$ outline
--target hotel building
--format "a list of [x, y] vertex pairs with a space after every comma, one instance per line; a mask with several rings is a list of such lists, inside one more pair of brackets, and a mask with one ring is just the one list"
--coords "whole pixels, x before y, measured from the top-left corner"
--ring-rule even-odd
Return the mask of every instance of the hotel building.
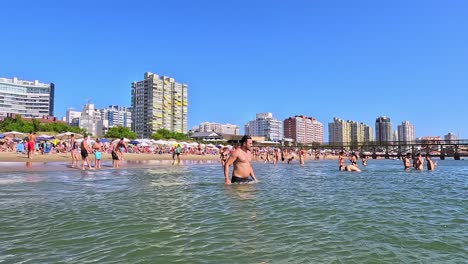
[[309, 117], [297, 115], [296, 116], [287, 118], [283, 121], [284, 133], [284, 137], [292, 139], [297, 143], [306, 144], [315, 143], [323, 143], [324, 132], [323, 129], [323, 124], [312, 117]]
[[53, 83], [45, 84], [38, 81], [32, 81], [18, 80], [16, 77], [12, 79], [4, 78], [0, 78], [0, 117], [6, 117], [9, 113], [14, 114], [18, 114], [23, 117], [32, 118], [41, 118], [44, 116], [54, 116], [54, 96], [55, 88]]
[[171, 77], [157, 75], [147, 71], [144, 75], [144, 80], [132, 83], [131, 101], [132, 117], [132, 129], [139, 137], [148, 138], [159, 129], [166, 129], [173, 132], [177, 132], [187, 134], [187, 110], [188, 106], [187, 85], [178, 83]]

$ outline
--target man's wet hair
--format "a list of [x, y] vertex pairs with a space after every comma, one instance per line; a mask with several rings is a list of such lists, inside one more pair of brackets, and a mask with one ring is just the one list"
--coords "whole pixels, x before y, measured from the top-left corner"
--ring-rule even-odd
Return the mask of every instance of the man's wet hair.
[[245, 143], [245, 141], [246, 143], [248, 139], [252, 139], [251, 136], [247, 135], [244, 135], [241, 139], [240, 144], [241, 142], [241, 145]]

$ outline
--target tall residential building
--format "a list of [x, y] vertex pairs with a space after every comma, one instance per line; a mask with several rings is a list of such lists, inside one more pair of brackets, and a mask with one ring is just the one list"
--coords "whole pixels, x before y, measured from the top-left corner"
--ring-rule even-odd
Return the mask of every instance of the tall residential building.
[[82, 113], [80, 118], [79, 119], [79, 127], [85, 129], [89, 135], [100, 137], [103, 133], [103, 124], [100, 113], [94, 108], [94, 104], [90, 104], [88, 101], [88, 103], [84, 105]]
[[340, 119], [335, 117], [332, 123], [329, 123], [329, 143], [358, 143], [369, 142], [373, 140], [372, 135], [372, 131], [371, 127], [366, 125], [363, 123], [350, 120], [346, 120]]
[[71, 108], [69, 108], [68, 110], [67, 108], [65, 120], [68, 125], [72, 124], [74, 119], [76, 120], [76, 118], [80, 118], [82, 113], [81, 111], [75, 111]]
[[245, 126], [245, 135], [265, 137], [266, 140], [279, 141], [283, 139], [283, 129], [282, 122], [276, 119], [274, 119], [272, 113], [256, 113], [256, 119], [248, 122]]
[[447, 133], [449, 134], [444, 135], [444, 140], [448, 141], [457, 140], [458, 140], [458, 136], [452, 133]]
[[297, 143], [306, 144], [315, 143], [323, 143], [323, 124], [312, 117], [310, 117], [295, 115], [297, 116], [287, 118], [283, 121], [284, 133], [284, 137], [293, 139]]
[[139, 137], [148, 138], [159, 129], [166, 129], [173, 132], [187, 133], [187, 110], [188, 106], [187, 85], [178, 83], [171, 77], [157, 75], [147, 71], [144, 75], [144, 80], [132, 83], [131, 103], [133, 124], [132, 122], [132, 129]]
[[32, 81], [18, 80], [16, 77], [12, 79], [4, 78], [0, 78], [0, 116], [6, 117], [8, 113], [19, 114], [23, 117], [32, 118], [41, 118], [44, 116], [54, 116], [54, 99], [55, 87], [53, 83], [45, 84], [38, 81]]
[[376, 119], [375, 125], [376, 135], [376, 139], [377, 143], [385, 143], [391, 141], [392, 141], [392, 127], [390, 118], [389, 118], [385, 116], [381, 116]]
[[415, 130], [414, 125], [410, 124], [409, 121], [403, 121], [401, 125], [398, 125], [398, 136], [397, 140], [399, 141], [406, 142], [410, 143], [415, 141]]
[[98, 110], [104, 123], [106, 128], [110, 128], [115, 126], [119, 126], [131, 128], [132, 120], [131, 116], [132, 117], [130, 108], [126, 107], [116, 106], [109, 105], [111, 106], [101, 109]]
[[350, 134], [351, 132], [350, 138], [351, 142], [356, 143], [370, 142], [373, 141], [372, 128], [369, 126], [361, 122], [352, 121], [348, 120], [347, 122], [349, 123], [350, 129]]

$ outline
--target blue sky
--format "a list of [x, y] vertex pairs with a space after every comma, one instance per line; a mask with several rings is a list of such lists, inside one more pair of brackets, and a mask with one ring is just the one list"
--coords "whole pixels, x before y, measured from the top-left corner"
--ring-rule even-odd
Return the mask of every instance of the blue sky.
[[189, 128], [203, 121], [238, 124], [241, 128], [259, 112], [272, 112], [275, 118], [282, 120], [296, 114], [311, 116], [322, 122], [328, 135], [327, 123], [335, 117], [363, 122], [373, 127], [377, 116], [385, 115], [391, 118], [394, 130], [404, 119], [415, 125], [417, 137], [433, 135], [442, 136], [450, 131], [468, 139], [468, 119], [465, 113], [468, 95], [468, 2], [460, 0], [446, 1], [238, 1], [45, 1], [9, 1], [2, 4], [0, 44], [0, 76], [56, 83], [55, 115], [61, 117], [70, 106], [80, 110], [89, 98], [99, 109], [108, 105], [130, 106], [131, 81], [142, 80], [145, 71], [173, 77], [179, 82], [187, 83], [189, 88]]

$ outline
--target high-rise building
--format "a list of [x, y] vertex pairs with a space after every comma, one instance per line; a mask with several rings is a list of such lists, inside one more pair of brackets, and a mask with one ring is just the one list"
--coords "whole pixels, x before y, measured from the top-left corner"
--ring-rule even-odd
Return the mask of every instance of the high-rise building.
[[4, 78], [0, 78], [0, 116], [6, 117], [9, 113], [14, 114], [18, 114], [23, 117], [32, 118], [41, 118], [44, 116], [54, 116], [54, 99], [55, 87], [53, 83], [45, 84], [38, 81], [30, 81], [18, 80], [16, 77], [12, 79]]
[[323, 143], [323, 124], [312, 117], [310, 117], [295, 115], [297, 116], [287, 118], [283, 121], [284, 133], [284, 137], [292, 139], [297, 143], [306, 144], [315, 143]]
[[386, 142], [392, 141], [392, 127], [390, 118], [389, 118], [385, 116], [382, 116], [377, 118], [375, 123], [376, 137], [376, 141], [381, 144], [384, 143], [388, 143]]
[[88, 132], [87, 133], [93, 136], [101, 136], [103, 133], [103, 121], [102, 121], [100, 113], [95, 109], [94, 104], [92, 104], [88, 102], [88, 103], [84, 105], [83, 110], [79, 119], [79, 127], [84, 129]]
[[132, 110], [132, 129], [139, 137], [148, 138], [159, 129], [166, 129], [173, 132], [187, 133], [187, 110], [188, 106], [187, 85], [178, 83], [171, 77], [157, 75], [147, 71], [144, 75], [144, 80], [132, 83], [132, 102], [131, 106]]
[[126, 107], [116, 106], [109, 105], [108, 107], [101, 109], [98, 110], [104, 123], [106, 128], [112, 128], [110, 127], [120, 126], [124, 127], [131, 128], [132, 120], [131, 116], [132, 117], [130, 108]]
[[415, 130], [414, 125], [410, 124], [410, 122], [408, 121], [403, 121], [401, 125], [398, 125], [398, 136], [397, 140], [400, 141], [410, 143], [415, 141]]
[[82, 113], [81, 111], [75, 111], [71, 108], [70, 108], [66, 110], [66, 115], [65, 119], [66, 123], [70, 125], [71, 124], [75, 122], [72, 120], [76, 120], [76, 118], [80, 118]]
[[283, 129], [282, 122], [276, 119], [274, 119], [272, 113], [256, 113], [256, 119], [248, 122], [245, 126], [245, 135], [265, 137], [266, 140], [279, 141], [283, 139]]
[[329, 143], [358, 143], [369, 142], [373, 140], [372, 135], [372, 131], [371, 127], [366, 125], [363, 123], [350, 120], [345, 120], [337, 118], [334, 118], [332, 123], [329, 123]]

